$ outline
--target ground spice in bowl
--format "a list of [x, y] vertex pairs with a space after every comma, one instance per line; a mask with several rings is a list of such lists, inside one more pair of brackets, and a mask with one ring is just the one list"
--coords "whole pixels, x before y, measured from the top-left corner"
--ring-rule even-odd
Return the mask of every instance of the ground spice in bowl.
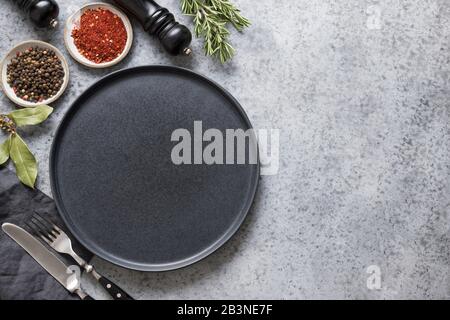
[[41, 102], [55, 96], [60, 90], [63, 84], [65, 73], [61, 61], [53, 50], [36, 47], [31, 47], [23, 51], [17, 52], [8, 64], [6, 73], [8, 85], [12, 88], [17, 97], [29, 102]]
[[107, 9], [97, 8], [99, 9], [89, 9], [83, 12], [80, 18], [79, 25], [73, 29], [71, 35], [74, 39], [74, 43], [79, 52], [86, 58], [91, 61], [98, 64], [113, 61], [124, 51], [127, 41], [127, 32], [124, 23], [120, 17]]

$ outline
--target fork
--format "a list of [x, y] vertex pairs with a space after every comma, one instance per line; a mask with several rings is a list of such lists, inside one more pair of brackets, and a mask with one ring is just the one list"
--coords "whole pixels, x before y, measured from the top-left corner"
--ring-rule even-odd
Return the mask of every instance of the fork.
[[115, 300], [135, 300], [123, 290], [112, 282], [97, 272], [93, 266], [89, 264], [74, 251], [72, 247], [72, 242], [65, 232], [47, 218], [36, 212], [35, 212], [31, 218], [26, 224], [37, 235], [56, 251], [60, 253], [70, 255], [80, 267], [84, 268], [86, 272], [92, 275], [112, 297]]

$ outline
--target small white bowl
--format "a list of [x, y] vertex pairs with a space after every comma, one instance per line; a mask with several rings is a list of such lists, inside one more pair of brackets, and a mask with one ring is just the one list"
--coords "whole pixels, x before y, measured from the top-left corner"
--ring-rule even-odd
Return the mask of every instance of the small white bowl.
[[[17, 45], [7, 53], [1, 64], [1, 82], [2, 88], [7, 97], [16, 104], [23, 107], [34, 107], [40, 105], [47, 105], [57, 100], [63, 93], [67, 87], [69, 80], [69, 68], [66, 60], [62, 53], [55, 47], [45, 42], [37, 40], [29, 40], [20, 43]], [[32, 102], [24, 100], [17, 96], [12, 87], [8, 84], [7, 79], [7, 67], [13, 58], [15, 58], [18, 52], [22, 52], [31, 47], [36, 47], [53, 51], [60, 60], [65, 74], [63, 79], [63, 83], [60, 89], [57, 94], [53, 96], [46, 100], [39, 102]]]
[[[64, 34], [64, 39], [65, 45], [69, 53], [75, 60], [84, 65], [93, 68], [103, 68], [110, 67], [120, 62], [130, 51], [133, 39], [133, 32], [131, 23], [127, 16], [120, 10], [112, 5], [104, 3], [90, 3], [82, 7], [68, 18], [65, 25]], [[73, 29], [78, 26], [82, 14], [87, 10], [94, 10], [99, 8], [109, 10], [115, 14], [123, 21], [127, 34], [127, 41], [124, 50], [117, 58], [111, 61], [102, 63], [96, 63], [83, 56], [78, 50], [74, 42], [72, 35]]]

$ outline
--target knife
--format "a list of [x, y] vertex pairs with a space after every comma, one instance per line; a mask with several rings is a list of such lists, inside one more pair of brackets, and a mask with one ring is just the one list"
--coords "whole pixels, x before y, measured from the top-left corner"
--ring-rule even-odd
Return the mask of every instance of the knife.
[[64, 287], [71, 293], [75, 293], [83, 300], [95, 300], [80, 289], [80, 281], [77, 276], [77, 274], [70, 269], [56, 256], [44, 246], [44, 245], [25, 230], [13, 224], [5, 223], [2, 226], [3, 231], [24, 249], [29, 254], [52, 276]]

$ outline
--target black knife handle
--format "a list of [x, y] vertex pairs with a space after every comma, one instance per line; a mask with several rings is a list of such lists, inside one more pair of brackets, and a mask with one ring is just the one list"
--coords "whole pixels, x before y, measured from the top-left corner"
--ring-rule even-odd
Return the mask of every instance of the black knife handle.
[[177, 22], [173, 14], [152, 0], [114, 0], [119, 6], [138, 20], [143, 27], [145, 31], [152, 35], [156, 35], [159, 39], [166, 51], [173, 55], [184, 54], [190, 54], [191, 50], [189, 47], [193, 36], [187, 27]]
[[107, 292], [112, 296], [114, 300], [135, 300], [119, 287], [113, 283], [113, 282], [102, 276], [98, 279], [98, 281]]
[[96, 300], [91, 297], [92, 296], [87, 295], [83, 298], [81, 299], [84, 300]]

